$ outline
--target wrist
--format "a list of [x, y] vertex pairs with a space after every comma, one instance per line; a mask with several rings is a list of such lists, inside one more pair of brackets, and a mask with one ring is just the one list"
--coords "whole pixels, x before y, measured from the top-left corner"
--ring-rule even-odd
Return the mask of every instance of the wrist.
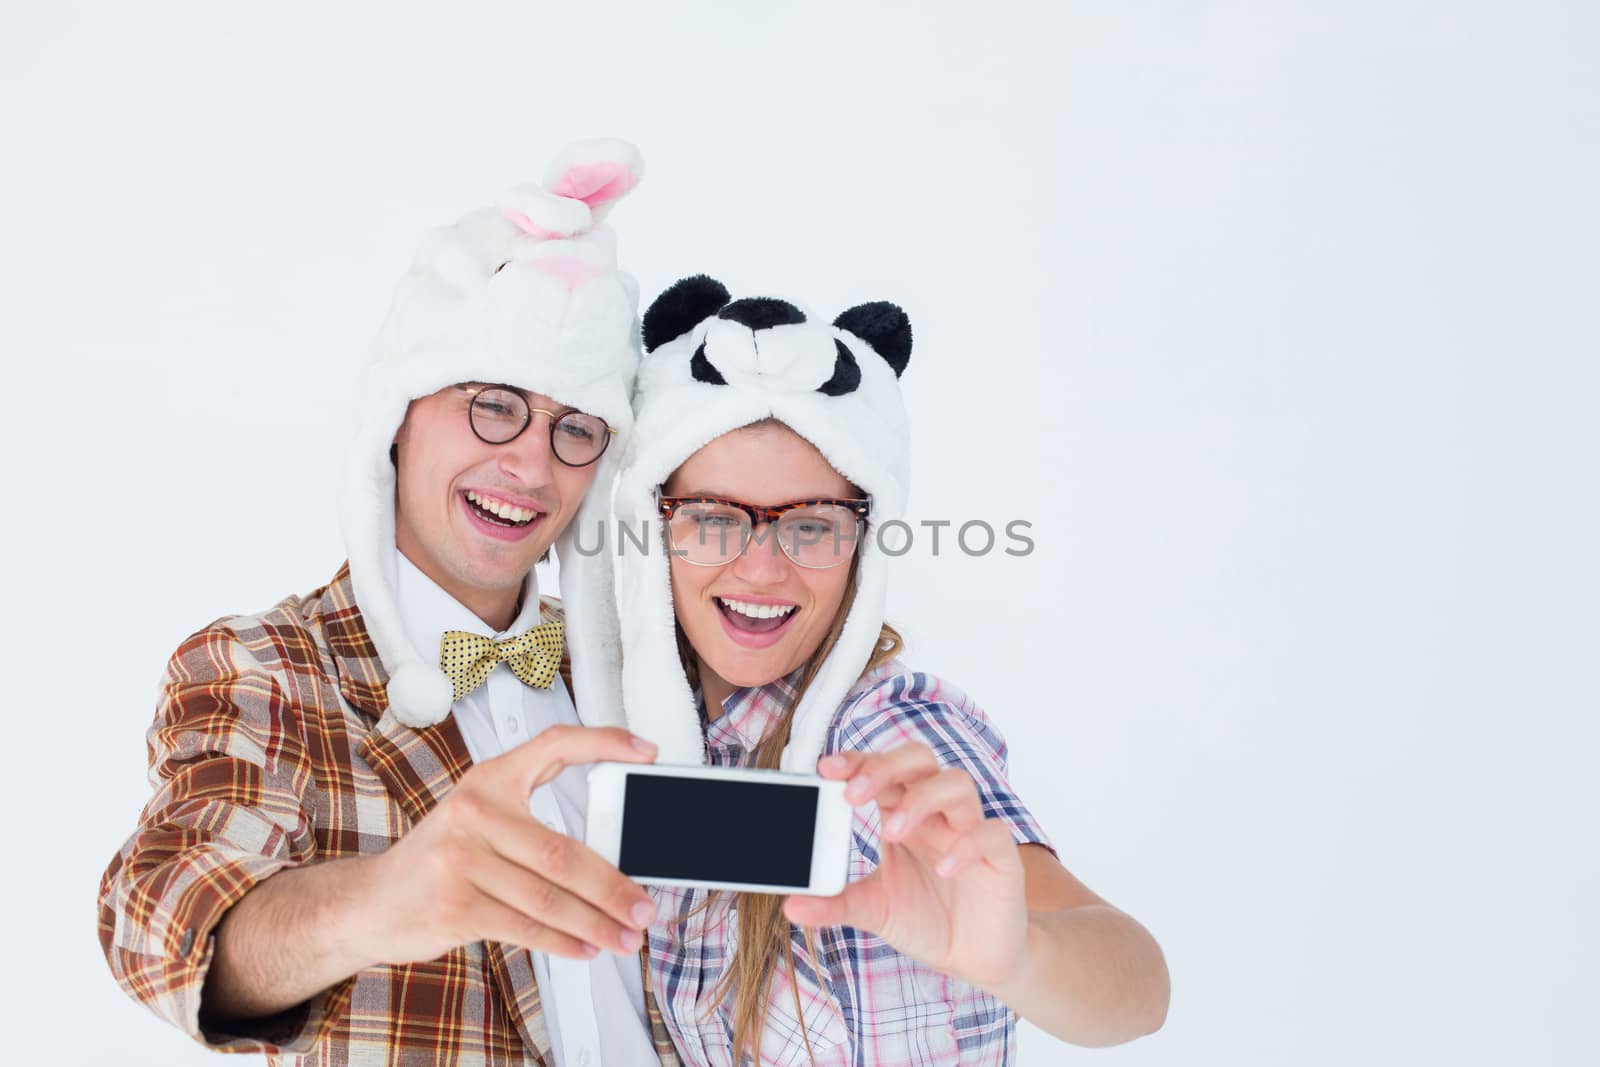
[[1002, 980], [986, 983], [978, 983], [980, 987], [1023, 1015], [1029, 989], [1035, 988], [1039, 962], [1049, 950], [1049, 937], [1041, 921], [1040, 913], [1029, 911], [1027, 919], [1023, 949], [1016, 964]]
[[324, 894], [319, 924], [326, 935], [326, 942], [342, 966], [338, 969], [350, 974], [387, 961], [386, 952], [389, 942], [379, 888], [383, 883], [383, 854], [334, 861], [326, 873], [332, 876]]

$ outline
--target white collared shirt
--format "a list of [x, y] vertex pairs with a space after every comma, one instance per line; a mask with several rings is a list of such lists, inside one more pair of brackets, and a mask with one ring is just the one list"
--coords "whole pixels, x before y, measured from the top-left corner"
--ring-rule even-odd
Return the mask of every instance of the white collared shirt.
[[[567, 960], [540, 952], [530, 953], [557, 1067], [618, 1067], [658, 1063], [645, 1013], [640, 965], [637, 956], [603, 951], [591, 961]], [[484, 762], [529, 740], [551, 725], [580, 723], [561, 676], [544, 691], [521, 683], [504, 662], [494, 667], [483, 685], [452, 705], [452, 713], [474, 763]], [[541, 621], [536, 576], [530, 571], [519, 615], [505, 631], [486, 635], [487, 626], [396, 551], [396, 596], [407, 636], [422, 656], [437, 656], [442, 634], [448, 630], [463, 630], [500, 639], [520, 635]], [[531, 812], [548, 827], [582, 841], [587, 803], [587, 767], [566, 767], [553, 781], [535, 790], [530, 799]]]

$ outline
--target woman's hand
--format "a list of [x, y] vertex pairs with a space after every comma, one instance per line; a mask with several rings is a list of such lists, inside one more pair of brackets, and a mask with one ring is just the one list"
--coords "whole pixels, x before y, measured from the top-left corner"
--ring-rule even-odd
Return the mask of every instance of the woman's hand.
[[990, 989], [1016, 972], [1026, 950], [1028, 919], [1023, 861], [1006, 824], [985, 818], [973, 778], [958, 768], [941, 768], [928, 744], [917, 742], [881, 754], [843, 753], [819, 760], [818, 772], [824, 778], [849, 781], [844, 797], [857, 806], [876, 800], [882, 820], [882, 839], [878, 869], [833, 898], [789, 896], [783, 910], [790, 921], [803, 926], [848, 925], [876, 933], [897, 950], [929, 966], [974, 985]]

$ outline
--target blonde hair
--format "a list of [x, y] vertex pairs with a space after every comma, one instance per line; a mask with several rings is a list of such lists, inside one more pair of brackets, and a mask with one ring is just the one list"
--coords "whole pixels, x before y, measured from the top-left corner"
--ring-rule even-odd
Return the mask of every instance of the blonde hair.
[[[803, 1019], [795, 973], [791, 925], [782, 914], [782, 897], [773, 894], [739, 893], [735, 895], [739, 926], [738, 943], [732, 963], [712, 994], [712, 1011], [733, 993], [734, 1059], [737, 1064], [744, 1049], [759, 1063], [759, 1038], [765, 1026], [771, 982], [778, 969], [768, 963], [777, 958], [790, 974], [797, 1018]], [[775, 723], [750, 754], [745, 766], [777, 770], [790, 735], [794, 714], [840, 636], [854, 602], [859, 556], [853, 558], [840, 606], [816, 651], [803, 664], [798, 685]], [[881, 625], [879, 638], [862, 673], [867, 673], [893, 658], [903, 646], [902, 636], [886, 622]], [[692, 688], [699, 688], [698, 661], [680, 626], [676, 628], [680, 657]], [[712, 893], [698, 911], [712, 906], [723, 894]], [[815, 1060], [802, 1022], [802, 1035], [809, 1057]], [[809, 931], [805, 934], [808, 950], [815, 954]]]

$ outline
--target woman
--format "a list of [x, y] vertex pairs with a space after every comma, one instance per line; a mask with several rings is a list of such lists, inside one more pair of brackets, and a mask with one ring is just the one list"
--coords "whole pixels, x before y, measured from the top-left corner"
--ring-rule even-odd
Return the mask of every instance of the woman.
[[[780, 767], [849, 781], [845, 797], [855, 805], [849, 888], [827, 899], [655, 889], [660, 917], [650, 931], [650, 982], [676, 1046], [690, 1064], [1003, 1064], [1015, 1061], [1015, 1012], [1064, 1039], [1087, 1045], [1122, 1042], [1160, 1027], [1167, 1005], [1167, 973], [1158, 946], [1139, 925], [1098, 898], [1063, 868], [1004, 776], [1004, 741], [968, 697], [931, 675], [910, 672], [894, 658], [901, 639], [883, 620], [885, 572], [872, 527], [902, 514], [908, 476], [907, 432], [898, 379], [910, 356], [910, 323], [893, 304], [867, 304], [820, 324], [783, 300], [731, 300], [719, 283], [698, 275], [659, 296], [644, 318], [645, 356], [635, 396], [636, 428], [619, 476], [617, 504], [625, 524], [654, 523], [664, 551], [625, 553], [621, 594], [625, 702], [630, 728], [661, 745], [661, 761]], [[694, 813], [714, 835], [717, 812]]]

